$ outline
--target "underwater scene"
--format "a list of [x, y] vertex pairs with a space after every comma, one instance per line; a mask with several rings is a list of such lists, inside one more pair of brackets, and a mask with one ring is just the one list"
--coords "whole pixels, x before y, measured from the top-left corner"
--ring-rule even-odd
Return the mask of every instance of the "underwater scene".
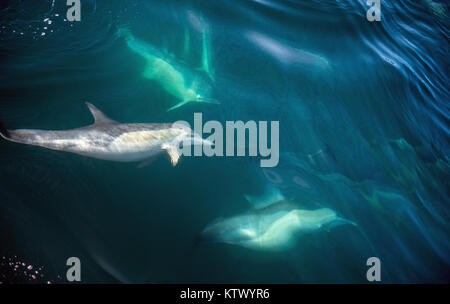
[[[85, 283], [272, 283], [450, 283], [450, 179], [449, 2], [441, 0], [125, 0], [5, 0], [0, 3], [0, 283], [68, 283], [71, 279]], [[67, 271], [78, 265], [81, 273]]]

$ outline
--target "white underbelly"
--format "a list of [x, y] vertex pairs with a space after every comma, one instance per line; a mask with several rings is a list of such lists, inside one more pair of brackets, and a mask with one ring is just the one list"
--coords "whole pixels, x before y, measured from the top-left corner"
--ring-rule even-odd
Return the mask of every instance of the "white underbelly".
[[141, 151], [133, 151], [135, 152], [129, 151], [125, 152], [111, 151], [106, 150], [104, 151], [93, 151], [77, 153], [78, 154], [98, 159], [113, 161], [122, 162], [132, 162], [141, 161], [150, 158], [159, 154], [163, 152], [163, 150], [159, 148], [149, 149], [151, 150]]
[[66, 151], [98, 159], [122, 162], [132, 162], [141, 161], [155, 156], [163, 151], [161, 148], [165, 143], [174, 141], [170, 133], [166, 130], [162, 130], [158, 131], [140, 131], [125, 133], [109, 142], [108, 144], [98, 144], [90, 137], [77, 139], [70, 142], [71, 146], [69, 149], [61, 149]]

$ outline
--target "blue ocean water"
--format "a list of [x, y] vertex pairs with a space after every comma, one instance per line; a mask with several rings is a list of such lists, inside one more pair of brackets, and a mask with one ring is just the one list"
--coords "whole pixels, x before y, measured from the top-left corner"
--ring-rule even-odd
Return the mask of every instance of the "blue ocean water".
[[[382, 283], [450, 282], [449, 179], [449, 3], [436, 0], [404, 1], [381, 1], [381, 22], [370, 22], [365, 18], [368, 7], [364, 0], [235, 0], [199, 1], [151, 0], [107, 1], [81, 0], [81, 22], [66, 21], [67, 1], [13, 1], [0, 2], [0, 120], [10, 129], [70, 129], [93, 123], [85, 102], [89, 101], [120, 122], [154, 122], [193, 121], [193, 112], [202, 112], [204, 120], [280, 121], [280, 159], [278, 167], [260, 168], [259, 160], [249, 157], [184, 157], [175, 168], [164, 157], [141, 169], [134, 164], [109, 162], [0, 140], [0, 281], [65, 282], [67, 257], [80, 257], [83, 282], [188, 283], [366, 283], [366, 260], [374, 255], [382, 261]], [[196, 236], [215, 219], [239, 214], [251, 208], [244, 196], [261, 194], [268, 184], [279, 189], [283, 194], [308, 208], [325, 207], [358, 224], [302, 236], [287, 252], [259, 251], [226, 244], [195, 245]], [[209, 93], [221, 104], [192, 103], [168, 112], [167, 108], [175, 103], [171, 95], [143, 75], [146, 61], [131, 51], [116, 31], [124, 27], [168, 56], [176, 58], [194, 68], [202, 65], [202, 28], [206, 25], [209, 35], [210, 63], [214, 71], [214, 85]], [[37, 279], [8, 268], [18, 261], [40, 268]], [[186, 48], [186, 32], [190, 38]]]

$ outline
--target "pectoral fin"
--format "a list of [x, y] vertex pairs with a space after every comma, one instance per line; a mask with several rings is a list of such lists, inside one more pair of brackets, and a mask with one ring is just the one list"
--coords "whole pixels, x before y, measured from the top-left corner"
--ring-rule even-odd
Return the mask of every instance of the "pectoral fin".
[[170, 107], [167, 111], [167, 112], [178, 108], [192, 102], [203, 103], [216, 104], [220, 104], [220, 102], [214, 99], [210, 98], [196, 98], [198, 99], [189, 100], [185, 100], [180, 102], [174, 106]]
[[182, 101], [178, 103], [174, 106], [170, 107], [167, 111], [167, 112], [178, 108], [190, 102], [189, 100], [185, 100], [187, 101]]
[[136, 168], [140, 168], [138, 169], [145, 167], [149, 165], [158, 159], [161, 155], [162, 154], [157, 154], [155, 155], [150, 157], [139, 163], [136, 167]]
[[178, 162], [181, 155], [180, 151], [176, 146], [168, 144], [162, 146], [162, 149], [166, 150], [171, 160], [172, 165], [175, 166], [176, 166]]

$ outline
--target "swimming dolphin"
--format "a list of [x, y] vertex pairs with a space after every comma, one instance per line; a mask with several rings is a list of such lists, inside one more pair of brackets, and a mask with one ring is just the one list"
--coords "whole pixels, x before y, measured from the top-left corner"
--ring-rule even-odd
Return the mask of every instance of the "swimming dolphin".
[[148, 43], [138, 39], [126, 28], [120, 28], [116, 34], [120, 37], [124, 37], [127, 45], [132, 51], [143, 57], [146, 61], [146, 65], [143, 74], [144, 77], [155, 81], [160, 84], [162, 88], [179, 100], [179, 103], [169, 108], [168, 111], [178, 108], [190, 102], [219, 103], [215, 100], [204, 96], [211, 88], [211, 84], [203, 77], [189, 69], [185, 69], [181, 72], [181, 67], [176, 66], [167, 58]]
[[356, 224], [343, 218], [338, 217], [334, 211], [328, 208], [324, 208], [313, 210], [305, 210], [299, 209], [297, 205], [289, 201], [283, 200], [262, 208], [257, 209], [253, 209], [244, 214], [235, 216], [225, 219], [220, 219], [207, 226], [200, 235], [198, 241], [224, 243], [237, 245], [258, 250], [284, 250], [290, 248], [295, 242], [295, 237], [301, 234], [320, 230], [322, 228], [329, 229], [340, 224], [351, 224], [356, 226]]
[[209, 143], [187, 127], [181, 124], [157, 123], [140, 123], [122, 124], [111, 119], [90, 103], [86, 103], [95, 120], [92, 125], [80, 128], [68, 130], [36, 130], [30, 129], [8, 130], [0, 123], [0, 136], [9, 141], [42, 147], [54, 150], [69, 152], [98, 159], [122, 162], [131, 162], [144, 161], [141, 165], [148, 163], [156, 157], [165, 152], [169, 155], [173, 167], [177, 164], [181, 154], [179, 147], [181, 143], [186, 144], [204, 144]]

